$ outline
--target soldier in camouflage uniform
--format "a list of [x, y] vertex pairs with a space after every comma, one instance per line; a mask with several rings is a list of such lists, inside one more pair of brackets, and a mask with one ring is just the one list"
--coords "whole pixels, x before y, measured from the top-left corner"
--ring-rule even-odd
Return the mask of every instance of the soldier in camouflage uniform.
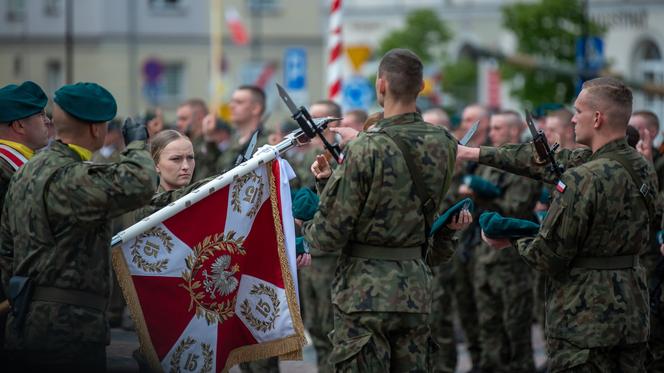
[[251, 85], [244, 85], [239, 87], [233, 92], [230, 104], [231, 118], [231, 123], [235, 127], [235, 131], [231, 138], [230, 147], [217, 159], [216, 168], [218, 172], [224, 172], [233, 168], [238, 160], [243, 161], [242, 157], [246, 152], [247, 148], [255, 134], [257, 139], [255, 146], [254, 151], [259, 147], [268, 143], [268, 135], [263, 127], [261, 120], [266, 108], [266, 100], [264, 91], [259, 87]]
[[[480, 366], [483, 372], [521, 372], [528, 373], [535, 371], [531, 337], [531, 329], [533, 310], [532, 286], [533, 278], [531, 270], [514, 249], [500, 251], [494, 250], [484, 243], [476, 248], [475, 291], [478, 312], [481, 347], [481, 357]], [[512, 174], [489, 166], [479, 166], [476, 175], [497, 186], [503, 193], [497, 198], [481, 198], [473, 192], [477, 210], [496, 211], [505, 216], [527, 219], [534, 217], [532, 211], [538, 196], [539, 182]], [[518, 143], [523, 121], [518, 113], [511, 111], [491, 115], [489, 136], [493, 145], [498, 146], [509, 143]]]
[[[481, 243], [478, 220], [475, 219], [473, 226], [461, 233], [459, 247], [453, 259], [454, 285], [454, 294], [460, 322], [465, 335], [466, 343], [474, 369], [479, 369], [481, 356], [481, 345], [479, 335], [479, 317], [475, 299], [474, 288], [476, 257], [474, 251]], [[489, 117], [487, 109], [477, 103], [465, 108], [462, 114], [462, 122], [457, 137], [461, 138], [474, 122], [479, 120], [479, 126], [477, 132], [471, 140], [470, 144], [477, 146], [486, 144], [488, 135]], [[459, 167], [465, 174], [473, 174], [476, 170], [477, 164], [473, 162], [460, 163]], [[474, 215], [478, 216], [476, 211]]]
[[[332, 368], [329, 362], [329, 356], [332, 350], [332, 344], [328, 336], [333, 328], [333, 310], [331, 298], [331, 285], [334, 279], [334, 272], [339, 257], [338, 253], [332, 253], [315, 248], [311, 248], [312, 262], [310, 266], [299, 271], [300, 277], [300, 292], [302, 301], [305, 326], [309, 332], [317, 355], [318, 370], [322, 373], [330, 372]], [[310, 113], [313, 118], [332, 117], [341, 117], [341, 107], [332, 101], [325, 100], [314, 103], [310, 108]], [[310, 168], [316, 155], [324, 152], [320, 143], [313, 141], [310, 149], [305, 154], [305, 159], [313, 160], [307, 165], [303, 163], [297, 167], [301, 169], [305, 167]], [[304, 179], [306, 184], [311, 184], [312, 180]], [[333, 128], [337, 123], [333, 122], [328, 125]]]
[[638, 254], [650, 246], [649, 220], [653, 218], [657, 180], [652, 165], [625, 142], [625, 131], [632, 107], [632, 92], [621, 82], [612, 78], [598, 78], [586, 82], [575, 102], [576, 113], [573, 119], [577, 141], [590, 149], [562, 150], [555, 155], [566, 170], [559, 181], [542, 163], [530, 144], [476, 149], [461, 148], [459, 152], [462, 159], [479, 159], [481, 163], [551, 182], [557, 183], [550, 209], [536, 237], [513, 240], [486, 239], [495, 248], [514, 246], [522, 257], [534, 268], [547, 274], [546, 333], [551, 372], [569, 371], [580, 372], [608, 371], [643, 372], [649, 325], [648, 295], [644, 269], [638, 262]]
[[[0, 210], [1, 212], [10, 179], [15, 172], [34, 155], [34, 151], [48, 145], [48, 127], [51, 123], [44, 113], [44, 109], [48, 101], [47, 96], [39, 86], [28, 80], [19, 86], [13, 84], [0, 88], [0, 136]], [[6, 313], [0, 311], [0, 362], [6, 359], [4, 349], [4, 332], [6, 321]], [[8, 302], [3, 290], [0, 286], [0, 303]], [[9, 273], [9, 268], [0, 269]]]
[[[396, 49], [387, 53], [380, 62], [376, 85], [377, 100], [384, 109], [384, 119], [346, 146], [344, 162], [335, 170], [321, 195], [320, 208], [313, 220], [304, 224], [305, 239], [316, 249], [340, 253], [332, 288], [332, 302], [334, 306], [334, 330], [331, 336], [334, 348], [329, 358], [336, 371], [366, 372], [371, 371], [431, 371], [430, 357], [435, 345], [431, 339], [429, 321], [432, 299], [432, 274], [423, 254], [427, 242], [424, 210], [429, 210], [422, 204], [440, 206], [448, 189], [454, 165], [456, 142], [445, 130], [424, 123], [416, 110], [415, 100], [422, 87], [422, 64], [418, 57], [408, 50]], [[405, 157], [409, 157], [417, 167], [423, 191], [417, 192]], [[429, 201], [417, 196], [427, 194]]]
[[[55, 92], [54, 122], [58, 139], [16, 173], [9, 186], [0, 232], [0, 256], [4, 268], [12, 268], [11, 276], [29, 276], [34, 288], [23, 325], [18, 325], [16, 316], [10, 315], [7, 325], [6, 347], [13, 351], [18, 370], [86, 371], [105, 372], [106, 357], [105, 346], [110, 341], [105, 311], [110, 290], [110, 220], [147, 203], [154, 192], [157, 177], [153, 163], [146, 149], [147, 130], [141, 125], [126, 126], [123, 130], [128, 145], [119, 162], [108, 164], [94, 164], [86, 162], [103, 144], [107, 122], [116, 115], [116, 102], [108, 91], [93, 82], [64, 86]], [[3, 285], [7, 291], [7, 282], [3, 272]]]

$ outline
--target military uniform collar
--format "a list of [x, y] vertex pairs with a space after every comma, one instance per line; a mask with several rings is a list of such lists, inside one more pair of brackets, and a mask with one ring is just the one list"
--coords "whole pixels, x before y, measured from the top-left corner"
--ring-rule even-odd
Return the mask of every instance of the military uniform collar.
[[626, 139], [622, 138], [610, 142], [606, 144], [591, 155], [591, 160], [599, 159], [603, 154], [614, 152], [618, 150], [624, 150], [629, 148]]
[[67, 144], [63, 143], [61, 140], [57, 140], [52, 142], [50, 149], [66, 155], [70, 157], [80, 161], [84, 161], [84, 160], [79, 153], [78, 153]]
[[392, 116], [381, 120], [374, 126], [378, 129], [393, 125], [407, 124], [417, 122], [423, 122], [421, 114], [416, 112], [409, 112], [411, 113], [406, 113]]

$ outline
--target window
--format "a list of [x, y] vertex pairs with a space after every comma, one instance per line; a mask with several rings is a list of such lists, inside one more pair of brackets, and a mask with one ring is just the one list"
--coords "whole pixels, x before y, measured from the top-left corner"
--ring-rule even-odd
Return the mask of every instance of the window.
[[46, 64], [46, 90], [51, 94], [64, 84], [64, 80], [62, 64], [59, 60], [48, 60]]
[[182, 63], [166, 63], [164, 67], [162, 78], [163, 86], [163, 101], [173, 103], [182, 101], [184, 97], [184, 67]]
[[62, 0], [42, 0], [44, 1], [43, 5], [43, 11], [45, 16], [50, 17], [58, 17], [61, 15], [62, 11]]
[[[664, 85], [664, 62], [662, 58], [662, 52], [659, 46], [651, 39], [647, 39], [640, 42], [636, 49], [634, 60], [636, 79], [641, 81], [658, 85]], [[635, 99], [634, 108], [639, 109], [651, 110], [659, 116], [659, 118], [664, 118], [664, 100], [656, 95], [640, 93], [636, 95]]]
[[149, 7], [152, 12], [158, 14], [164, 14], [168, 15], [173, 14], [184, 14], [188, 6], [188, 0], [148, 0]]
[[7, 10], [6, 17], [8, 22], [22, 22], [25, 18], [25, 0], [7, 0]]

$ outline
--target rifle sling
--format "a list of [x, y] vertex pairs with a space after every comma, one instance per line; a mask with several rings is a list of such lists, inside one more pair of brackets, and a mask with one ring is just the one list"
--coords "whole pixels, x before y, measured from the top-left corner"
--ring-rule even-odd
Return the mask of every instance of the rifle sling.
[[417, 194], [422, 203], [422, 211], [425, 218], [426, 229], [425, 232], [425, 237], [428, 237], [433, 221], [433, 217], [437, 209], [435, 203], [426, 190], [419, 167], [414, 163], [409, 151], [408, 147], [399, 136], [394, 136], [385, 129], [383, 129], [379, 132], [386, 134], [397, 146], [400, 150], [406, 163]]
[[637, 187], [639, 191], [639, 195], [641, 196], [641, 200], [645, 206], [648, 213], [648, 221], [651, 221], [654, 216], [654, 208], [652, 203], [648, 200], [646, 196], [650, 195], [650, 191], [646, 183], [641, 181], [639, 177], [637, 176], [632, 163], [621, 155], [614, 153], [607, 153], [609, 154], [604, 154], [599, 158], [604, 158], [608, 159], [613, 160], [621, 164], [624, 169], [628, 172], [632, 180]]

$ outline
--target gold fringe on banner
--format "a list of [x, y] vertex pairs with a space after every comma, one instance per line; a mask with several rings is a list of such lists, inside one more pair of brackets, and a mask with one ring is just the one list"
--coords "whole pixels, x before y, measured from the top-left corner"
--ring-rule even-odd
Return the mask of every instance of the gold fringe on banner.
[[121, 288], [128, 307], [138, 335], [140, 344], [140, 349], [146, 358], [152, 371], [159, 372], [163, 371], [161, 364], [151, 340], [134, 285], [121, 246], [117, 244], [112, 250], [112, 264], [117, 276], [118, 281]]
[[223, 372], [227, 372], [231, 367], [239, 363], [258, 360], [276, 356], [283, 360], [302, 360], [302, 348], [306, 343], [306, 339], [293, 279], [285, 246], [285, 236], [283, 231], [282, 218], [279, 209], [276, 181], [272, 173], [272, 166], [275, 161], [271, 161], [266, 165], [270, 189], [270, 199], [277, 240], [279, 258], [289, 311], [291, 316], [295, 335], [280, 339], [237, 348], [231, 351], [227, 360]]

